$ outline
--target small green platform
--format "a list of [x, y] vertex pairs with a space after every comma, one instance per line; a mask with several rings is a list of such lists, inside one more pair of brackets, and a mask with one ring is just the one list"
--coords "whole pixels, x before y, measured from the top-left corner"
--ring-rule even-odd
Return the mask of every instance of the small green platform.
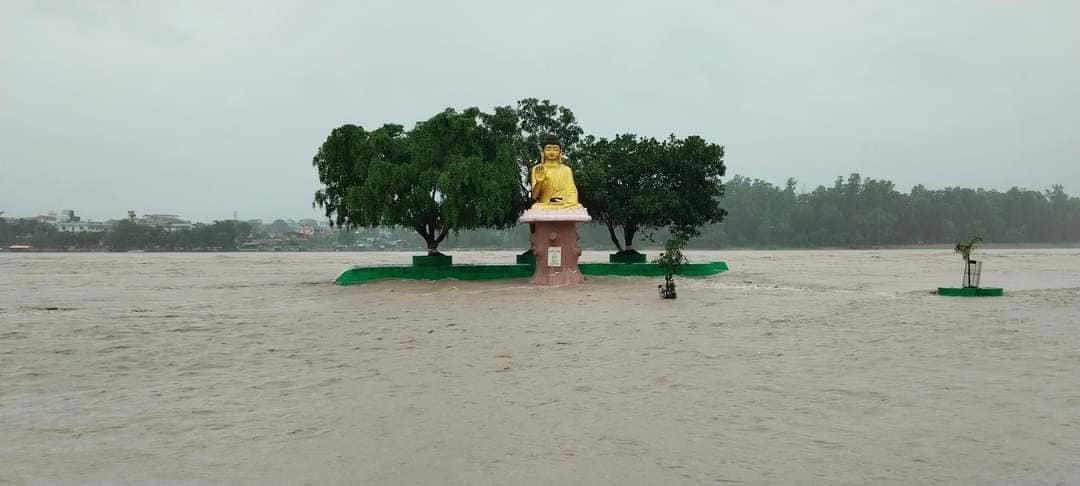
[[943, 288], [937, 288], [937, 295], [944, 296], [971, 297], [990, 297], [1003, 296], [1004, 292], [1002, 288], [985, 288], [981, 287], [975, 288]]
[[619, 263], [628, 264], [647, 263], [647, 256], [646, 254], [631, 250], [632, 251], [625, 251], [609, 254], [609, 263]]
[[[533, 276], [534, 266], [522, 264], [499, 265], [408, 266], [354, 266], [343, 271], [334, 282], [339, 285], [350, 285], [385, 279], [439, 280], [444, 279], [471, 280], [485, 280], [527, 278]], [[592, 276], [640, 276], [653, 277], [666, 275], [663, 266], [653, 263], [628, 264], [594, 263], [580, 263], [579, 268], [583, 275]], [[705, 276], [714, 275], [728, 270], [727, 262], [708, 262], [684, 264], [677, 274], [683, 276]]]
[[418, 255], [412, 257], [412, 265], [422, 267], [435, 267], [452, 265], [452, 255], [437, 254], [432, 255]]
[[518, 264], [522, 264], [531, 265], [535, 264], [535, 252], [531, 249], [523, 253], [515, 256], [516, 262]]

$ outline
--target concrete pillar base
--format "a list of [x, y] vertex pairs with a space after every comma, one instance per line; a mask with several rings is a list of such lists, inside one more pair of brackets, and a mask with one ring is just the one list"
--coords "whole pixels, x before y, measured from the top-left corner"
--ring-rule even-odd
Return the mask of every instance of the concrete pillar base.
[[581, 251], [577, 243], [576, 221], [535, 221], [535, 230], [531, 236], [536, 262], [534, 274], [531, 283], [537, 285], [571, 285], [583, 283], [584, 279], [578, 268], [578, 261]]

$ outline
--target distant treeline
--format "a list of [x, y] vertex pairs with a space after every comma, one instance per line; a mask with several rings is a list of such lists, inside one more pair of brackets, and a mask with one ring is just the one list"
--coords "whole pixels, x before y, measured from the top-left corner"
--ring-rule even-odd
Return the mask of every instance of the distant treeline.
[[[691, 241], [690, 247], [699, 249], [733, 247], [860, 247], [894, 245], [949, 244], [978, 235], [987, 243], [1014, 244], [1080, 244], [1080, 197], [1070, 197], [1059, 184], [1044, 192], [1015, 188], [1005, 191], [964, 188], [928, 189], [919, 184], [908, 193], [899, 192], [889, 180], [865, 179], [855, 174], [808, 193], [797, 192], [797, 181], [790, 178], [784, 186], [736, 175], [726, 182], [726, 194], [721, 204], [729, 213], [722, 223], [704, 227], [701, 236]], [[122, 221], [105, 233], [62, 233], [52, 225], [31, 220], [0, 220], [0, 247], [16, 244], [30, 244], [42, 250], [159, 250], [182, 251], [211, 249], [229, 251], [261, 236], [246, 222], [223, 221], [169, 233], [158, 228]], [[529, 242], [527, 225], [505, 230], [482, 230], [462, 232], [447, 239], [444, 247], [525, 250]], [[595, 224], [582, 227], [579, 233], [582, 246], [589, 249], [614, 249], [606, 228]], [[331, 236], [324, 246], [328, 248], [350, 246], [365, 234], [376, 234], [372, 229], [358, 233], [346, 232]], [[425, 249], [424, 241], [409, 229], [400, 229], [390, 238], [403, 240], [400, 249]], [[658, 231], [653, 240], [660, 243], [667, 235]], [[646, 241], [637, 246], [660, 246]]]
[[[864, 178], [856, 173], [844, 179], [838, 177], [831, 186], [821, 186], [809, 193], [798, 193], [796, 180], [790, 178], [783, 187], [758, 179], [736, 176], [725, 182], [726, 194], [721, 204], [729, 213], [722, 223], [703, 227], [701, 236], [689, 242], [692, 248], [754, 247], [759, 248], [861, 247], [895, 245], [950, 244], [979, 235], [988, 243], [1013, 244], [1080, 244], [1080, 198], [1069, 196], [1059, 184], [1044, 192], [1015, 188], [1005, 191], [953, 187], [932, 190], [918, 184], [908, 193], [899, 192], [892, 181]], [[447, 243], [449, 247], [473, 246], [518, 247], [528, 238], [516, 230], [466, 232]], [[582, 246], [590, 249], [613, 248], [605, 229], [590, 226], [580, 232]], [[661, 243], [666, 235], [659, 231], [654, 240]], [[660, 246], [645, 242], [642, 246]]]
[[251, 225], [245, 222], [221, 221], [204, 225], [197, 225], [192, 229], [169, 232], [154, 226], [137, 224], [129, 221], [122, 221], [114, 225], [108, 231], [79, 233], [59, 231], [54, 225], [29, 219], [0, 220], [0, 247], [18, 244], [28, 244], [39, 250], [76, 251], [93, 251], [100, 250], [117, 251], [140, 250], [187, 251], [211, 249], [225, 251], [236, 250], [239, 245], [253, 237]]
[[788, 246], [792, 247], [902, 245], [932, 243], [951, 243], [977, 235], [991, 243], [1046, 243], [1059, 244], [1080, 242], [1080, 198], [1069, 196], [1059, 184], [1044, 192], [1014, 188], [1004, 191], [952, 187], [932, 190], [918, 184], [908, 193], [899, 192], [890, 180], [864, 179], [858, 174], [852, 174], [846, 180], [838, 177], [831, 187], [821, 186], [809, 193], [797, 193], [795, 179], [789, 179], [783, 188], [758, 179], [736, 176], [726, 183], [727, 193], [722, 204], [730, 213], [723, 223], [707, 230], [700, 243], [741, 246]]

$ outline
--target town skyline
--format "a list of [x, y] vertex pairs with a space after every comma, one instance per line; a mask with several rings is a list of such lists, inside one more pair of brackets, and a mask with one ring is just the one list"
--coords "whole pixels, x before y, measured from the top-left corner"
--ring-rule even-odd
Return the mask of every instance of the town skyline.
[[134, 213], [138, 219], [148, 218], [153, 219], [173, 219], [187, 223], [198, 224], [207, 224], [219, 221], [233, 221], [269, 223], [278, 220], [289, 222], [315, 221], [320, 226], [329, 226], [329, 220], [321, 215], [314, 217], [282, 217], [260, 218], [245, 218], [237, 212], [224, 218], [203, 219], [188, 217], [179, 212], [152, 212], [142, 213], [132, 210], [126, 211], [122, 217], [99, 218], [88, 216], [76, 209], [66, 208], [41, 211], [32, 215], [24, 215], [12, 214], [8, 211], [0, 209], [0, 217], [11, 219], [32, 219], [44, 222], [63, 222], [74, 221], [112, 223], [124, 220], [133, 219], [130, 214]]
[[[216, 221], [256, 221], [271, 222], [275, 220], [292, 221], [315, 220], [322, 224], [328, 223], [328, 219], [318, 211], [312, 211], [311, 215], [295, 216], [246, 217], [238, 212], [229, 212], [221, 217], [205, 217], [189, 216], [181, 211], [149, 211], [145, 212], [135, 211], [139, 216], [152, 216], [156, 215], [175, 216], [193, 223], [212, 223]], [[103, 216], [85, 213], [77, 207], [66, 207], [62, 208], [52, 208], [20, 214], [0, 207], [0, 217], [12, 219], [39, 219], [51, 217], [60, 217], [64, 211], [74, 211], [77, 216], [86, 221], [101, 222], [118, 221], [128, 218], [128, 210], [120, 211], [116, 216]]]

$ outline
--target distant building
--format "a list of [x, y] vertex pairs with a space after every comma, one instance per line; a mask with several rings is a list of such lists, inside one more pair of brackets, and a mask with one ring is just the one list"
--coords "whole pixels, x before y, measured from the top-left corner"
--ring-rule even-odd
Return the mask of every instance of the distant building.
[[109, 230], [111, 226], [110, 224], [102, 222], [84, 221], [78, 221], [74, 222], [58, 222], [53, 224], [60, 232], [83, 233], [96, 233], [105, 232]]
[[35, 216], [31, 219], [39, 222], [48, 223], [55, 223], [57, 220], [57, 213], [54, 211], [50, 211], [48, 214]]
[[[187, 220], [181, 219], [178, 215], [170, 214], [147, 214], [142, 217], [133, 220], [138, 224], [155, 226], [165, 231], [170, 232], [182, 231], [194, 229], [196, 225]], [[135, 213], [129, 211], [129, 216]]]
[[158, 226], [161, 226], [169, 224], [190, 223], [189, 221], [182, 220], [178, 215], [166, 214], [146, 214], [141, 219], [146, 224]]
[[78, 222], [82, 219], [75, 215], [75, 210], [66, 209], [60, 211], [59, 215], [56, 220], [57, 223], [67, 223]]
[[53, 211], [49, 212], [47, 216], [39, 216], [34, 219], [48, 223], [56, 227], [58, 231], [68, 233], [98, 233], [108, 231], [112, 224], [90, 221], [83, 221], [81, 217], [77, 216], [75, 211], [70, 209], [65, 209], [58, 212]]
[[159, 226], [163, 229], [168, 232], [184, 231], [193, 229], [197, 226], [195, 224], [188, 222], [181, 223], [176, 223]]

